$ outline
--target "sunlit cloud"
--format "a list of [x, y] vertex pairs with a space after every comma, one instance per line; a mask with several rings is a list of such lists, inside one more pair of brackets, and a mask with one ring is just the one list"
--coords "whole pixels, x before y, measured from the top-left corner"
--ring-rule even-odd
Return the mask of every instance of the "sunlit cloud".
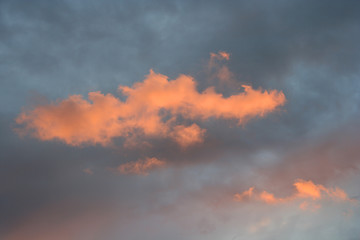
[[163, 167], [165, 165], [165, 161], [160, 160], [154, 157], [152, 158], [140, 159], [136, 161], [125, 163], [118, 166], [117, 170], [122, 174], [127, 174], [144, 175], [148, 175], [150, 170]]
[[210, 61], [213, 60], [217, 59], [218, 60], [230, 60], [230, 54], [224, 51], [220, 51], [217, 53], [210, 53]]
[[[242, 85], [244, 90], [228, 97], [216, 92], [214, 87], [210, 87], [201, 92], [197, 91], [197, 83], [191, 76], [181, 75], [174, 80], [169, 80], [167, 76], [155, 72], [151, 70], [143, 82], [135, 83], [132, 87], [126, 86], [119, 86], [119, 90], [126, 98], [125, 102], [111, 94], [103, 94], [99, 92], [89, 92], [87, 101], [80, 95], [72, 95], [66, 99], [45, 105], [40, 105], [28, 111], [23, 111], [16, 119], [16, 123], [20, 126], [15, 130], [21, 135], [30, 135], [41, 140], [50, 140], [57, 139], [74, 146], [100, 144], [104, 146], [111, 144], [113, 139], [120, 137], [128, 139], [137, 139], [132, 136], [156, 138], [168, 138], [174, 140], [183, 148], [203, 142], [206, 130], [197, 125], [194, 121], [204, 121], [210, 118], [232, 119], [242, 124], [255, 117], [263, 117], [267, 114], [274, 111], [285, 103], [286, 99], [282, 91], [255, 89], [248, 85]], [[229, 59], [229, 53], [220, 52], [216, 54], [211, 54], [211, 59]], [[185, 125], [185, 120], [194, 122], [189, 125]]]
[[277, 197], [272, 193], [265, 191], [255, 191], [254, 186], [245, 191], [241, 193], [236, 193], [233, 200], [242, 202], [246, 201], [250, 201], [263, 202], [267, 204], [276, 204], [287, 203], [291, 202], [302, 201], [298, 208], [303, 210], [320, 208], [321, 206], [318, 200], [323, 200], [325, 199], [333, 201], [356, 201], [349, 198], [345, 191], [337, 187], [333, 188], [327, 188], [320, 184], [314, 184], [311, 180], [307, 181], [300, 179], [294, 182], [295, 192], [291, 195], [283, 198]]
[[192, 126], [185, 126], [181, 125], [175, 126], [173, 132], [171, 133], [171, 137], [181, 146], [185, 148], [185, 147], [198, 143], [202, 143], [203, 141], [203, 137], [206, 131], [205, 129], [201, 129], [198, 125], [194, 124], [190, 125]]

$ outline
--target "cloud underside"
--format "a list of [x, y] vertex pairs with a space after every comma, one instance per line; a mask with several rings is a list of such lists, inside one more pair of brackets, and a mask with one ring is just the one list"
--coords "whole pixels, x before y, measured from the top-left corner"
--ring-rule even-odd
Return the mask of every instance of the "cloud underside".
[[64, 100], [46, 105], [38, 106], [31, 110], [23, 111], [16, 119], [18, 133], [22, 135], [30, 135], [41, 140], [48, 140], [59, 139], [67, 144], [75, 146], [100, 144], [104, 146], [111, 144], [113, 139], [120, 137], [126, 139], [125, 144], [130, 145], [135, 143], [139, 137], [169, 138], [178, 143], [182, 147], [186, 147], [203, 142], [206, 130], [197, 125], [194, 121], [204, 121], [210, 118], [223, 119], [233, 119], [241, 124], [255, 117], [263, 117], [285, 103], [285, 96], [281, 91], [273, 90], [269, 91], [253, 88], [247, 85], [242, 85], [244, 91], [226, 98], [221, 94], [216, 92], [214, 87], [210, 87], [202, 92], [197, 92], [196, 83], [191, 76], [181, 75], [176, 80], [169, 80], [167, 76], [156, 73], [152, 69], [143, 82], [135, 83], [132, 87], [124, 86], [119, 86], [119, 90], [126, 98], [125, 102], [111, 94], [103, 94], [99, 92], [89, 92], [87, 101], [80, 95], [73, 95]]

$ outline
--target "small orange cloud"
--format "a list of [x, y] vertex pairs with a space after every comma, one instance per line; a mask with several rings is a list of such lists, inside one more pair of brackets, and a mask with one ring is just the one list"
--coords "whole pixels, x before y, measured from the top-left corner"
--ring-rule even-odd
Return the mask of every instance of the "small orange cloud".
[[210, 60], [216, 59], [219, 60], [229, 60], [230, 58], [230, 54], [224, 51], [220, 51], [217, 53], [210, 53]]
[[227, 60], [231, 59], [230, 58], [230, 54], [226, 52], [222, 51], [219, 51], [218, 54], [223, 58]]
[[261, 200], [269, 204], [271, 204], [276, 203], [280, 201], [280, 199], [275, 198], [273, 194], [271, 193], [269, 193], [265, 191], [263, 191], [259, 196]]
[[236, 193], [234, 196], [234, 200], [238, 201], [242, 201], [250, 199], [256, 201], [264, 202], [268, 204], [274, 204], [290, 202], [305, 199], [299, 206], [300, 209], [305, 210], [310, 209], [315, 210], [321, 207], [321, 206], [317, 201], [325, 198], [329, 198], [333, 200], [340, 201], [350, 201], [345, 191], [339, 188], [326, 188], [322, 185], [315, 184], [311, 181], [306, 181], [299, 178], [294, 184], [296, 192], [289, 196], [284, 198], [277, 198], [273, 194], [263, 190], [261, 193], [253, 191], [255, 190], [254, 186], [245, 191], [241, 193]]
[[152, 158], [147, 158], [143, 160], [140, 159], [136, 161], [132, 162], [125, 163], [120, 165], [117, 169], [120, 173], [125, 174], [126, 174], [147, 175], [150, 170], [161, 167], [165, 165], [165, 161], [160, 160], [154, 157]]
[[[176, 80], [169, 80], [168, 77], [150, 70], [144, 81], [136, 83], [132, 87], [126, 86], [119, 86], [119, 90], [127, 99], [123, 101], [111, 94], [103, 94], [99, 92], [89, 92], [87, 101], [80, 95], [72, 95], [66, 99], [45, 105], [40, 105], [29, 111], [23, 111], [16, 119], [16, 123], [20, 126], [15, 130], [21, 135], [30, 135], [41, 140], [50, 140], [57, 139], [74, 146], [100, 144], [104, 146], [111, 144], [113, 138], [121, 137], [129, 139], [136, 139], [140, 136], [174, 139], [181, 147], [186, 147], [203, 142], [205, 130], [200, 128], [196, 123], [186, 126], [179, 120], [196, 121], [203, 121], [210, 118], [234, 119], [241, 125], [250, 119], [258, 116], [263, 117], [284, 104], [286, 100], [282, 91], [255, 89], [248, 85], [243, 85], [244, 91], [225, 98], [221, 93], [217, 93], [212, 86], [202, 92], [198, 92], [195, 81], [191, 76], [181, 75]], [[213, 57], [228, 59], [229, 55], [224, 52], [220, 52]]]
[[241, 193], [237, 193], [234, 195], [234, 199], [237, 201], [251, 200], [249, 199], [252, 197], [253, 193], [254, 187], [252, 187], [247, 190]]
[[[222, 60], [227, 60], [227, 62], [230, 58], [230, 54], [224, 51], [220, 51], [217, 53], [210, 53], [210, 58], [208, 64], [208, 70], [210, 70], [214, 68], [219, 68], [219, 62], [224, 61]], [[222, 71], [224, 72], [223, 74], [220, 74], [220, 76], [225, 76], [226, 73], [225, 72], [225, 71], [230, 74], [231, 74], [227, 67], [224, 67], [227, 69]]]
[[321, 185], [316, 185], [311, 181], [305, 181], [301, 179], [294, 183], [294, 185], [298, 191], [297, 196], [301, 198], [311, 198], [315, 200], [321, 198], [321, 191], [326, 191], [326, 188]]

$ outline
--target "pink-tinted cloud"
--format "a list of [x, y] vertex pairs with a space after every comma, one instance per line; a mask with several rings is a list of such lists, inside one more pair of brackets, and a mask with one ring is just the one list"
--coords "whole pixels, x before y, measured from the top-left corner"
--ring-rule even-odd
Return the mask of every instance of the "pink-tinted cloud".
[[[235, 119], [240, 125], [254, 117], [263, 117], [285, 103], [285, 96], [281, 91], [271, 90], [254, 89], [248, 85], [242, 85], [244, 91], [226, 98], [221, 93], [217, 93], [212, 86], [201, 92], [197, 91], [195, 80], [191, 76], [181, 75], [176, 80], [169, 80], [167, 76], [156, 73], [152, 69], [143, 82], [135, 83], [132, 87], [124, 86], [119, 86], [119, 91], [128, 98], [123, 101], [109, 93], [105, 95], [99, 92], [90, 92], [87, 100], [79, 95], [73, 95], [64, 100], [60, 100], [54, 103], [38, 106], [31, 110], [22, 112], [15, 120], [20, 126], [16, 131], [22, 135], [29, 134], [41, 140], [47, 140], [58, 139], [70, 145], [77, 146], [85, 144], [96, 144], [107, 145], [111, 144], [113, 138], [122, 137], [129, 139], [135, 139], [133, 135], [140, 136], [174, 139], [180, 146], [185, 147], [202, 142], [206, 130], [201, 128], [196, 124], [184, 125], [179, 118], [192, 121], [204, 121], [210, 118]], [[229, 59], [229, 55], [223, 52], [211, 56], [215, 58]]]
[[299, 179], [294, 183], [295, 191], [292, 195], [283, 198], [277, 197], [273, 194], [266, 191], [256, 192], [254, 186], [241, 193], [234, 194], [234, 200], [239, 201], [254, 201], [263, 202], [269, 204], [275, 204], [292, 202], [300, 200], [303, 201], [299, 206], [300, 209], [305, 210], [310, 208], [315, 209], [321, 207], [319, 200], [325, 199], [329, 199], [335, 201], [354, 201], [348, 197], [344, 190], [337, 188], [327, 188], [319, 184], [314, 184], [311, 180], [307, 181]]
[[160, 160], [154, 157], [152, 158], [147, 158], [143, 160], [141, 159], [137, 160], [137, 161], [125, 163], [118, 166], [117, 170], [122, 174], [127, 174], [144, 175], [148, 175], [148, 172], [151, 170], [162, 167], [165, 165], [165, 161]]
[[172, 131], [171, 136], [180, 146], [184, 147], [184, 148], [197, 143], [202, 143], [203, 141], [203, 137], [206, 131], [205, 129], [201, 129], [198, 125], [194, 124], [190, 125], [192, 126], [185, 126], [181, 125], [175, 126], [173, 132]]
[[230, 54], [224, 51], [220, 51], [217, 53], [210, 53], [210, 60], [215, 60], [213, 59], [222, 60], [230, 60]]

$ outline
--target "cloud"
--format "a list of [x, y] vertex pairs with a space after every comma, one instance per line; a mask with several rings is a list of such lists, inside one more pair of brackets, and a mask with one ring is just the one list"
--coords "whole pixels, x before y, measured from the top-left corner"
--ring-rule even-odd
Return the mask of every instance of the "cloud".
[[[66, 99], [45, 105], [40, 105], [31, 110], [23, 111], [16, 119], [16, 123], [20, 125], [16, 130], [20, 135], [31, 135], [41, 140], [49, 140], [58, 139], [70, 145], [77, 146], [86, 144], [91, 145], [100, 144], [104, 146], [111, 144], [113, 138], [121, 137], [134, 140], [134, 136], [138, 136], [162, 138], [169, 138], [175, 141], [182, 147], [187, 147], [194, 144], [203, 142], [205, 130], [200, 128], [194, 121], [204, 121], [210, 118], [235, 119], [240, 125], [255, 117], [263, 117], [285, 103], [286, 99], [282, 91], [255, 89], [248, 85], [242, 85], [245, 91], [226, 97], [215, 91], [215, 87], [210, 87], [199, 93], [196, 88], [197, 83], [191, 76], [181, 75], [176, 80], [169, 80], [168, 77], [150, 70], [144, 81], [136, 83], [131, 87], [125, 86], [119, 86], [119, 91], [128, 98], [123, 101], [111, 94], [103, 94], [99, 92], [89, 92], [87, 101], [80, 95], [72, 95]], [[225, 52], [221, 52], [213, 58], [230, 58]], [[192, 125], [183, 125], [187, 121], [192, 121]]]
[[210, 61], [217, 60], [230, 60], [230, 54], [224, 51], [220, 51], [217, 53], [210, 53]]
[[211, 80], [212, 79], [214, 78], [220, 80], [221, 85], [222, 84], [226, 83], [227, 84], [235, 85], [234, 76], [234, 75], [229, 69], [226, 65], [223, 64], [224, 61], [226, 61], [230, 60], [230, 54], [224, 51], [220, 51], [217, 53], [210, 53], [210, 59], [208, 63], [208, 67], [207, 71]]
[[292, 195], [283, 198], [277, 197], [273, 194], [266, 191], [258, 192], [254, 192], [255, 188], [252, 187], [245, 191], [241, 193], [236, 193], [234, 196], [234, 200], [239, 201], [256, 201], [263, 202], [269, 204], [275, 204], [291, 202], [295, 202], [299, 200], [303, 201], [299, 206], [300, 209], [305, 210], [311, 208], [313, 209], [322, 207], [318, 202], [319, 200], [326, 199], [334, 201], [355, 201], [349, 198], [345, 192], [345, 191], [337, 187], [333, 188], [327, 188], [319, 184], [315, 184], [311, 181], [306, 181], [301, 179], [295, 180], [294, 186], [296, 191]]
[[232, 73], [227, 66], [223, 66], [217, 71], [216, 76], [221, 82], [228, 82], [233, 78], [233, 74]]
[[297, 194], [298, 197], [305, 198], [311, 198], [315, 200], [318, 199], [320, 199], [322, 194], [320, 193], [323, 191], [327, 192], [330, 190], [327, 190], [324, 186], [320, 185], [316, 185], [311, 181], [298, 180], [298, 181], [294, 183], [294, 187], [295, 186], [298, 193]]
[[148, 171], [157, 168], [159, 168], [165, 165], [165, 161], [160, 160], [154, 157], [152, 158], [147, 158], [143, 160], [140, 159], [136, 161], [132, 162], [125, 163], [118, 166], [117, 170], [122, 174], [129, 174], [144, 175], [148, 175]]
[[[118, 203], [126, 209], [131, 205], [136, 212], [154, 208], [178, 196], [188, 200], [190, 193], [184, 190], [184, 181], [196, 191], [203, 182], [210, 186], [231, 181], [235, 184], [218, 188], [218, 195], [232, 198], [232, 193], [246, 189], [256, 182], [266, 183], [277, 189], [284, 185], [296, 189], [291, 183], [297, 178], [308, 179], [328, 187], [328, 181], [344, 188], [350, 197], [359, 196], [359, 178], [345, 186], [337, 182], [338, 178], [358, 176], [359, 162], [358, 133], [351, 139], [339, 133], [331, 136], [325, 133], [340, 124], [348, 125], [348, 117], [357, 122], [350, 127], [352, 132], [359, 128], [359, 115], [351, 115], [359, 110], [359, 68], [360, 58], [359, 43], [360, 1], [307, 1], [234, 1], [224, 4], [219, 1], [207, 1], [205, 5], [198, 1], [104, 1], [100, 2], [62, 1], [5, 1], [0, 1], [1, 9], [1, 95], [1, 121], [1, 175], [7, 181], [2, 181], [0, 230], [21, 230], [17, 224], [21, 218], [50, 203], [68, 199], [75, 202], [73, 210], [61, 209], [69, 226], [76, 226], [79, 221], [74, 215], [88, 201], [105, 206], [110, 206], [99, 201], [99, 197]], [[199, 66], [196, 61], [219, 47], [230, 52], [233, 63], [229, 68], [236, 76], [235, 81], [240, 80], [265, 89], [282, 89], [287, 97], [286, 113], [275, 117], [276, 121], [258, 121], [244, 129], [228, 128], [217, 121], [195, 122], [200, 128], [206, 129], [202, 149], [174, 154], [173, 138], [171, 134], [154, 148], [135, 152], [117, 151], [96, 147], [70, 150], [62, 144], [46, 144], [34, 140], [20, 141], [7, 131], [21, 106], [28, 103], [28, 92], [35, 91], [52, 99], [65, 99], [68, 95], [79, 94], [88, 102], [87, 93], [95, 89], [107, 94], [120, 84], [130, 86], [131, 81], [142, 81], [147, 69], [153, 68], [173, 76], [185, 70], [196, 78], [200, 90], [207, 83], [205, 76], [198, 76]], [[213, 219], [213, 213], [204, 207], [205, 198], [197, 203], [180, 201], [164, 209], [181, 209], [171, 217], [157, 214], [151, 218], [142, 216], [130, 223], [127, 213], [119, 212], [124, 219], [115, 226], [111, 222], [100, 228], [98, 234], [92, 232], [94, 227], [70, 227], [86, 236], [64, 236], [58, 232], [34, 236], [25, 233], [20, 239], [92, 239], [190, 239], [360, 239], [359, 209], [355, 209], [353, 219], [343, 218], [340, 204], [322, 205], [317, 214], [296, 215], [299, 209], [293, 205], [241, 204], [235, 202], [228, 208], [234, 218], [222, 225]], [[170, 169], [139, 184], [138, 179], [119, 176], [114, 178], [100, 169], [148, 156], [159, 156], [172, 161], [186, 161], [192, 163], [183, 181]], [[59, 214], [47, 213], [44, 221], [34, 218], [32, 223], [39, 223], [39, 232], [47, 230], [47, 223], [60, 230], [67, 229], [58, 221], [63, 219]], [[196, 236], [192, 228], [200, 217], [217, 227], [211, 236]], [[242, 227], [253, 222], [261, 222], [265, 217], [271, 220], [270, 225], [254, 236], [248, 236]], [[264, 149], [274, 154], [259, 161], [251, 157]], [[128, 132], [137, 140], [152, 142], [145, 139], [141, 129]], [[91, 165], [95, 174], [88, 178], [79, 170]], [[161, 193], [153, 190], [175, 182], [176, 186]], [[253, 191], [265, 189], [277, 198], [293, 194], [281, 195], [268, 187], [259, 188]], [[173, 122], [171, 126], [191, 126], [192, 120]], [[103, 236], [112, 228], [120, 229], [119, 234], [111, 237]], [[208, 166], [215, 163], [225, 167], [215, 170], [208, 170]], [[178, 222], [182, 214], [186, 228]], [[308, 209], [312, 202], [322, 201], [309, 198]], [[227, 59], [217, 61], [221, 67]], [[111, 205], [110, 212], [120, 207]], [[110, 137], [109, 145], [117, 140]], [[218, 77], [209, 86], [216, 85]], [[127, 141], [131, 136], [120, 137]], [[92, 220], [88, 215], [83, 221]], [[205, 169], [199, 177], [199, 169]], [[203, 194], [211, 194], [206, 188]], [[94, 144], [88, 141], [79, 144]], [[317, 145], [316, 150], [308, 145]], [[230, 90], [240, 91], [237, 87]]]
[[201, 129], [198, 125], [194, 124], [191, 124], [193, 125], [186, 127], [188, 126], [179, 125], [174, 127], [174, 131], [171, 133], [171, 137], [181, 146], [185, 148], [185, 147], [198, 143], [202, 143], [203, 141], [203, 137], [206, 131], [205, 129]]

